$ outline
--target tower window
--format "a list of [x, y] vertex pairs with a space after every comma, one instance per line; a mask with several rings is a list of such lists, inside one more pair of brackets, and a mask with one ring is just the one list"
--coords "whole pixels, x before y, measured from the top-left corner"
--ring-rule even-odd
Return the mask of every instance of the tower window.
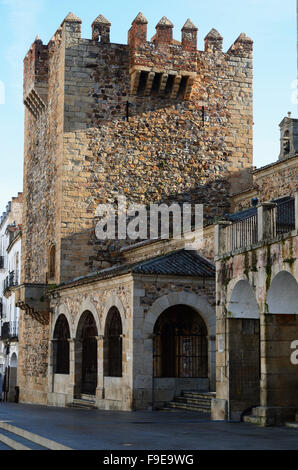
[[50, 249], [49, 256], [49, 279], [54, 279], [55, 277], [55, 272], [56, 254], [56, 249], [55, 245], [52, 245]]

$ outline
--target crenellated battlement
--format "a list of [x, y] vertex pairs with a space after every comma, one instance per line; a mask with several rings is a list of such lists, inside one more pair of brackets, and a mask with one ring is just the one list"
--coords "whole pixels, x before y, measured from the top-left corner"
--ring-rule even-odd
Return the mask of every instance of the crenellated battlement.
[[48, 46], [43, 44], [39, 37], [37, 36], [24, 60], [24, 103], [30, 110], [35, 117], [46, 107], [48, 95]]

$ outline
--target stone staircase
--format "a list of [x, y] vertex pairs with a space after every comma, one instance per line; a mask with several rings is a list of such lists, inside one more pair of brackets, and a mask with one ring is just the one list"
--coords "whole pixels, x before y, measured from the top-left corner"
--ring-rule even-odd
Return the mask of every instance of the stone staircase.
[[91, 410], [97, 409], [96, 404], [95, 397], [88, 395], [81, 395], [81, 398], [77, 398], [72, 401], [72, 402], [67, 404], [67, 407], [71, 408], [82, 409], [86, 409]]
[[209, 392], [187, 391], [183, 391], [180, 397], [174, 397], [174, 401], [165, 404], [161, 411], [171, 411], [171, 412], [184, 410], [185, 411], [193, 411], [198, 412], [211, 413], [211, 400], [216, 397], [216, 392]]

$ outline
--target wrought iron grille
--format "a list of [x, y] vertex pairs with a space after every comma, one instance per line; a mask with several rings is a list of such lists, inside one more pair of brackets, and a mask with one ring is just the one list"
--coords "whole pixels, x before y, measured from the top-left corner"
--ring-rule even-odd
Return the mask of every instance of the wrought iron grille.
[[122, 377], [122, 323], [120, 313], [116, 307], [112, 307], [108, 314], [106, 322], [104, 344], [104, 375], [108, 377]]
[[200, 378], [204, 378], [208, 377], [208, 344], [206, 327], [203, 321], [197, 313], [185, 306], [177, 306], [167, 310], [159, 319], [154, 330], [154, 342], [153, 361], [154, 377]]

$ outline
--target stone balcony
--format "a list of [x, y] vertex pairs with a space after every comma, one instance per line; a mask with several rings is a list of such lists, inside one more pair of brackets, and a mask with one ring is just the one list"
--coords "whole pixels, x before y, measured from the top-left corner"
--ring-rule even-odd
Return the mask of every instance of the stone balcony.
[[48, 290], [49, 286], [46, 284], [22, 284], [14, 289], [15, 297], [15, 305], [28, 314], [40, 323], [46, 325], [49, 323], [50, 311], [50, 301], [48, 295]]

